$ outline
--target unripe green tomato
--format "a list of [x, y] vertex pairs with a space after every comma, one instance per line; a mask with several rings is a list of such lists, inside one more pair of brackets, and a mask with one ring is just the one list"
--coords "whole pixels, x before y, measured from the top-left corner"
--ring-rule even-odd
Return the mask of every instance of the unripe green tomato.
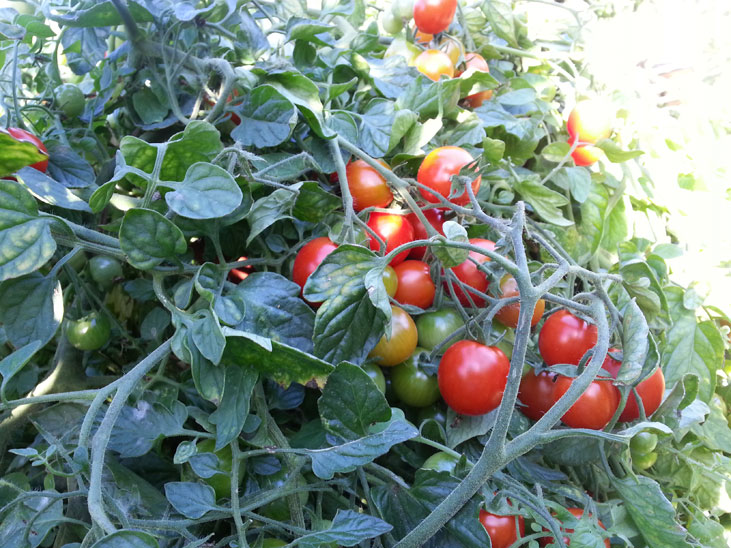
[[633, 457], [638, 456], [645, 455], [652, 452], [657, 447], [658, 438], [656, 434], [644, 431], [637, 434], [630, 440], [630, 447]]
[[417, 347], [409, 358], [403, 362], [395, 366], [391, 372], [394, 394], [405, 404], [415, 407], [428, 407], [438, 400], [440, 395], [437, 377], [426, 373], [419, 363], [419, 355], [427, 350]]
[[389, 297], [394, 297], [397, 291], [398, 285], [398, 277], [396, 272], [393, 267], [389, 265], [384, 268], [382, 277], [385, 288], [387, 293]]
[[[287, 522], [291, 520], [289, 505], [286, 497], [281, 497], [259, 508], [260, 513], [264, 516], [274, 520]], [[260, 484], [264, 490], [268, 490], [272, 489], [277, 490], [285, 484], [288, 476], [286, 470], [282, 469], [272, 475], [262, 477]], [[301, 475], [298, 475], [294, 482], [293, 487], [303, 487], [308, 484]], [[308, 495], [306, 491], [298, 492], [299, 502], [303, 506], [307, 503]]]
[[92, 279], [98, 284], [101, 289], [107, 290], [112, 286], [115, 280], [123, 275], [121, 263], [115, 258], [99, 255], [89, 260], [89, 269]]
[[378, 365], [371, 363], [364, 364], [362, 368], [369, 376], [374, 382], [381, 393], [385, 394], [386, 388], [386, 381], [383, 373], [381, 369]]
[[380, 16], [381, 24], [385, 32], [389, 34], [396, 34], [400, 32], [403, 27], [403, 23], [402, 19], [398, 18], [390, 11], [383, 11]]
[[261, 544], [261, 548], [277, 548], [282, 547], [287, 545], [288, 543], [279, 539], [269, 538], [264, 538]]
[[395, 17], [401, 20], [410, 21], [413, 17], [413, 12], [414, 0], [394, 0], [391, 6], [391, 11]]
[[78, 251], [72, 258], [68, 260], [67, 265], [77, 272], [81, 271], [87, 263], [87, 255], [82, 251]]
[[[230, 498], [231, 490], [231, 480], [230, 476], [232, 468], [232, 451], [230, 445], [226, 445], [219, 450], [215, 451], [215, 439], [207, 439], [197, 443], [197, 453], [213, 453], [218, 459], [218, 468], [221, 472], [203, 480], [214, 489], [217, 499], [226, 498]], [[244, 476], [240, 473], [240, 479]]]
[[439, 472], [453, 472], [459, 460], [459, 458], [441, 451], [432, 455], [422, 464], [421, 468], [433, 470]]
[[80, 115], [84, 110], [86, 101], [83, 93], [75, 84], [66, 83], [60, 85], [55, 88], [54, 93], [56, 104], [62, 111], [67, 118], [74, 118]]
[[[433, 349], [456, 330], [464, 326], [464, 321], [459, 313], [454, 309], [447, 308], [432, 312], [428, 312], [419, 316], [416, 321], [418, 336], [418, 342], [419, 346], [429, 351]], [[457, 338], [450, 340], [450, 344], [456, 342]], [[447, 344], [441, 350], [446, 350]]]
[[111, 332], [111, 326], [109, 321], [105, 315], [94, 312], [76, 321], [70, 321], [66, 331], [66, 335], [69, 342], [77, 349], [88, 351], [97, 350], [104, 346], [109, 339]]
[[633, 466], [637, 469], [643, 471], [653, 466], [657, 460], [658, 456], [657, 452], [651, 452], [644, 455], [633, 456], [632, 459]]

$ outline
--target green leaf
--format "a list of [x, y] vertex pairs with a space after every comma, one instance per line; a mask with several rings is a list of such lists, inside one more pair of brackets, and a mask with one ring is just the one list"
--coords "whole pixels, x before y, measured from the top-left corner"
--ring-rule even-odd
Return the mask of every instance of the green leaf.
[[266, 82], [272, 86], [284, 97], [298, 108], [307, 122], [316, 134], [322, 138], [333, 138], [333, 132], [324, 124], [323, 115], [323, 107], [319, 97], [319, 91], [316, 84], [304, 75], [294, 71], [279, 72], [269, 73]]
[[232, 138], [242, 145], [263, 148], [276, 146], [288, 139], [297, 122], [297, 112], [293, 104], [273, 87], [268, 85], [263, 85], [253, 89], [240, 106], [233, 110], [240, 117], [241, 121], [231, 133]]
[[583, 204], [589, 196], [592, 186], [590, 171], [583, 167], [562, 167], [553, 174], [551, 181], [562, 189], [569, 190], [574, 199], [580, 204]]
[[[388, 146], [388, 152], [392, 151], [418, 120], [418, 116], [416, 113], [406, 109], [402, 109], [394, 112], [393, 125], [391, 129]], [[454, 143], [456, 147], [459, 143]]]
[[372, 269], [365, 275], [364, 282], [368, 295], [372, 304], [382, 312], [387, 322], [390, 322], [392, 310], [383, 279], [383, 275], [386, 264]]
[[591, 239], [592, 244], [591, 248], [592, 254], [596, 254], [601, 247], [616, 254], [617, 246], [627, 238], [628, 232], [627, 221], [625, 215], [624, 203], [619, 194], [611, 195], [607, 186], [597, 183], [593, 183], [588, 198], [582, 203], [580, 208], [582, 220], [579, 226], [580, 232]]
[[559, 208], [567, 204], [569, 199], [555, 191], [548, 188], [533, 178], [527, 178], [513, 183], [515, 189], [527, 203], [531, 205], [538, 215], [544, 220], [550, 223], [560, 226], [571, 226], [573, 222], [565, 218]]
[[287, 218], [291, 218], [290, 213], [297, 197], [295, 193], [290, 190], [281, 188], [274, 191], [269, 195], [259, 199], [254, 202], [246, 216], [250, 226], [250, 231], [246, 241], [247, 246], [262, 232], [279, 220]]
[[323, 189], [315, 181], [305, 181], [299, 188], [299, 194], [296, 198], [292, 212], [295, 218], [308, 222], [317, 223], [323, 220], [331, 213], [341, 206], [341, 199]]
[[[395, 125], [394, 102], [384, 99], [378, 98], [370, 101], [360, 116], [359, 133], [359, 137], [358, 146], [365, 152], [371, 156], [376, 158], [380, 158], [386, 155], [390, 147], [392, 129]], [[397, 132], [401, 134], [401, 126]]]
[[132, 93], [132, 103], [135, 111], [145, 125], [149, 125], [158, 124], [163, 121], [169, 112], [170, 108], [167, 102], [163, 102], [153, 89], [145, 87]]
[[97, 541], [91, 548], [160, 548], [157, 540], [152, 536], [141, 531], [125, 530], [119, 530]]
[[2, 377], [2, 383], [0, 386], [0, 394], [4, 394], [5, 389], [7, 382], [25, 366], [41, 347], [40, 341], [36, 340], [23, 346], [0, 361], [0, 374]]
[[467, 77], [463, 74], [459, 79], [461, 94], [462, 97], [464, 97], [488, 90], [495, 89], [500, 84], [492, 75], [487, 72], [481, 71], [476, 71]]
[[[441, 262], [444, 268], [451, 268], [457, 266], [467, 260], [470, 250], [446, 246], [434, 246], [430, 249]], [[443, 224], [444, 237], [449, 241], [461, 243], [468, 243], [469, 239], [465, 228], [455, 221], [448, 221]]]
[[351, 361], [357, 364], [361, 364], [383, 334], [386, 320], [382, 311], [374, 306], [368, 296], [365, 278], [369, 271], [380, 266], [379, 258], [370, 250], [360, 246], [342, 245], [328, 255], [307, 281], [304, 290], [304, 296], [311, 302], [325, 302], [318, 310], [315, 320], [314, 333], [314, 354], [333, 363], [344, 361]]
[[442, 113], [444, 117], [449, 117], [458, 111], [458, 103], [460, 96], [461, 79], [457, 78], [435, 82], [422, 75], [418, 75], [399, 96], [396, 102], [397, 109], [407, 109], [418, 113], [421, 120], [438, 117], [440, 101], [442, 106]]
[[701, 424], [693, 426], [691, 429], [702, 442], [709, 448], [716, 451], [721, 451], [731, 454], [731, 430], [729, 427], [728, 421], [722, 409], [711, 401], [710, 412], [705, 421]]
[[4, 326], [7, 338], [16, 348], [23, 347], [37, 340], [42, 347], [53, 338], [63, 318], [64, 310], [63, 297], [60, 283], [52, 278], [41, 276], [38, 272], [23, 277], [3, 282], [0, 286], [0, 321]]
[[338, 365], [329, 376], [321, 397], [318, 401], [318, 407], [323, 424], [326, 430], [344, 440], [353, 440], [367, 435], [373, 423], [389, 421], [391, 414], [391, 410], [384, 396], [379, 390], [366, 372], [360, 367], [345, 362]]
[[7, 176], [22, 168], [47, 159], [48, 155], [40, 151], [36, 145], [32, 143], [24, 141], [18, 141], [3, 128], [0, 131], [0, 150], [2, 150], [2, 155], [0, 155], [0, 178]]
[[104, 184], [95, 190], [89, 199], [89, 205], [93, 213], [98, 213], [106, 207], [113, 197], [117, 181], [113, 179]]
[[215, 365], [219, 365], [226, 344], [226, 340], [222, 330], [216, 318], [211, 311], [206, 309], [197, 312], [196, 317], [189, 325], [192, 340], [196, 347], [204, 357]]
[[151, 403], [145, 400], [138, 400], [135, 407], [125, 406], [122, 411], [111, 433], [109, 444], [109, 448], [119, 453], [122, 458], [137, 457], [147, 454], [159, 438], [179, 435], [188, 416], [187, 410], [183, 404], [177, 401], [169, 408], [159, 403]]
[[496, 164], [503, 158], [505, 151], [505, 142], [487, 137], [483, 141], [483, 156], [489, 163]]
[[53, 255], [56, 249], [56, 241], [52, 238], [50, 229], [51, 219], [38, 217], [37, 205], [32, 195], [17, 181], [0, 179], [0, 247], [3, 251], [0, 255], [0, 282], [28, 274], [43, 266]]
[[217, 294], [223, 278], [223, 274], [219, 269], [218, 265], [208, 262], [206, 262], [199, 268], [194, 277], [193, 281], [197, 292], [206, 300], [210, 303], [213, 302]]
[[612, 478], [612, 483], [622, 499], [632, 519], [641, 533], [649, 548], [690, 548], [691, 544], [686, 541], [686, 532], [676, 521], [674, 508], [664, 495], [659, 485], [653, 480], [644, 476], [629, 475], [622, 479]]
[[187, 245], [182, 232], [176, 225], [159, 213], [153, 210], [140, 208], [133, 208], [126, 212], [121, 224], [119, 237], [121, 250], [128, 256], [128, 260], [133, 266], [142, 270], [147, 270], [159, 265], [167, 259], [174, 259], [186, 251]]
[[[11, 510], [3, 515], [3, 519], [0, 522], [0, 545], [4, 548], [36, 548], [40, 546], [51, 530], [64, 520], [62, 498], [52, 499], [41, 496], [33, 496], [27, 498], [21, 503], [13, 505]], [[27, 526], [32, 523], [32, 527]]]
[[459, 114], [455, 123], [449, 125], [445, 131], [440, 132], [438, 136], [439, 142], [442, 146], [455, 146], [478, 145], [484, 142], [486, 135], [485, 131], [478, 116], [472, 112], [464, 111]]
[[160, 185], [175, 189], [165, 194], [165, 199], [169, 207], [177, 214], [192, 219], [211, 219], [225, 216], [233, 212], [242, 202], [243, 194], [233, 177], [224, 169], [209, 163], [199, 162], [189, 167], [182, 183], [162, 182]]
[[293, 17], [287, 20], [285, 41], [303, 40], [323, 46], [331, 45], [332, 38], [327, 35], [327, 41], [317, 35], [327, 33], [333, 29], [333, 27], [318, 21], [296, 17]]
[[91, 210], [87, 203], [73, 193], [67, 188], [49, 177], [44, 173], [30, 167], [26, 167], [19, 170], [16, 174], [16, 178], [29, 189], [32, 194], [41, 201], [50, 205], [72, 210], [90, 212]]
[[48, 146], [50, 158], [48, 169], [48, 175], [56, 181], [68, 188], [85, 188], [96, 187], [96, 176], [94, 171], [89, 162], [70, 147], [64, 144], [51, 142]]
[[308, 534], [298, 538], [296, 542], [299, 547], [318, 548], [324, 546], [332, 545], [352, 547], [368, 539], [377, 537], [390, 531], [393, 527], [377, 517], [349, 510], [343, 510], [339, 509], [336, 514], [330, 527], [326, 530]]
[[494, 33], [501, 38], [507, 41], [510, 46], [515, 48], [520, 47], [516, 35], [516, 26], [513, 14], [511, 3], [503, 0], [490, 0], [481, 3], [480, 8], [487, 18]]
[[610, 162], [615, 163], [620, 163], [640, 156], [645, 153], [640, 150], [623, 151], [615, 142], [608, 139], [604, 139], [597, 142], [596, 146], [603, 150]]
[[216, 509], [215, 498], [215, 491], [210, 485], [190, 482], [170, 482], [165, 484], [165, 496], [176, 511], [188, 518], [195, 519], [200, 518], [208, 512]]
[[453, 448], [466, 441], [473, 438], [484, 435], [491, 430], [494, 424], [496, 416], [496, 412], [492, 412], [477, 416], [472, 416], [460, 415], [456, 413], [450, 408], [448, 408], [446, 426], [446, 442], [449, 447]]
[[617, 376], [617, 380], [627, 383], [631, 383], [637, 379], [642, 372], [648, 353], [649, 345], [648, 338], [650, 334], [646, 319], [633, 298], [624, 310], [623, 327], [623, 356], [621, 368]]
[[553, 142], [542, 149], [541, 154], [547, 161], [558, 163], [565, 160], [569, 157], [570, 145], [565, 142]]
[[215, 451], [219, 450], [238, 437], [249, 413], [251, 395], [258, 378], [257, 372], [249, 368], [243, 368], [237, 365], [230, 365], [225, 368], [225, 380], [223, 396], [217, 409], [209, 417], [209, 421], [216, 426], [216, 438]]
[[[50, 18], [69, 27], [106, 27], [122, 25], [124, 22], [119, 12], [115, 7], [112, 1], [107, 0], [93, 3], [89, 9], [75, 9], [62, 16], [51, 12]], [[144, 7], [134, 0], [128, 0], [127, 7], [134, 21], [140, 23], [148, 23], [154, 20], [152, 14]]]

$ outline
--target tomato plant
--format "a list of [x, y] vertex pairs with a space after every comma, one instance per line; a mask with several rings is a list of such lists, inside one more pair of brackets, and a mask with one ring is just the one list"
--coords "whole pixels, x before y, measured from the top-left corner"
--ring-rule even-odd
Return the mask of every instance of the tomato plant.
[[[464, 70], [458, 70], [456, 76], [468, 77], [476, 72], [485, 72], [489, 73], [489, 66], [483, 57], [479, 53], [473, 52], [465, 54], [465, 66]], [[493, 90], [485, 90], [466, 96], [464, 100], [466, 104], [473, 108], [479, 107], [486, 101], [490, 100], [493, 94]]]
[[439, 389], [446, 403], [457, 413], [468, 415], [482, 415], [494, 409], [500, 404], [507, 381], [507, 377], [510, 364], [504, 353], [498, 347], [489, 347], [473, 341], [459, 341], [449, 347], [440, 360], [438, 373]]
[[[423, 215], [431, 225], [439, 234], [444, 235], [443, 226], [445, 220], [445, 211], [439, 208], [423, 209], [422, 211]], [[407, 218], [414, 228], [414, 240], [427, 239], [429, 236], [425, 227], [415, 213], [410, 213]], [[426, 253], [427, 246], [413, 247], [408, 257], [419, 260], [423, 259]]]
[[413, 15], [416, 26], [421, 32], [432, 34], [437, 34], [447, 29], [453, 20], [457, 7], [457, 0], [415, 0]]
[[[370, 214], [367, 224], [380, 239], [386, 244], [384, 253], [388, 254], [398, 247], [414, 240], [414, 231], [413, 227], [405, 216], [395, 214], [376, 212]], [[404, 250], [393, 257], [389, 264], [394, 267], [404, 261], [409, 254], [409, 250]], [[379, 251], [381, 247], [380, 242], [369, 232], [370, 246], [372, 250]]]
[[[482, 293], [486, 293], [489, 283], [487, 274], [479, 269], [478, 265], [490, 260], [487, 256], [476, 251], [470, 251], [467, 260], [455, 267], [451, 269], [457, 279], [468, 287], [476, 290]], [[469, 289], [464, 290], [459, 286], [455, 284], [454, 289], [455, 294], [460, 303], [465, 306], [470, 306], [472, 302], [477, 307], [484, 306], [485, 302], [484, 298], [474, 294]], [[489, 251], [493, 251], [495, 247], [494, 241], [478, 238], [473, 238], [469, 240], [471, 244]], [[445, 279], [445, 288], [448, 282]]]
[[[439, 199], [437, 195], [448, 198], [457, 205], [463, 205], [469, 203], [469, 196], [466, 189], [456, 196], [449, 198], [452, 186], [452, 176], [459, 174], [462, 168], [474, 161], [470, 153], [460, 147], [452, 146], [444, 146], [432, 150], [423, 160], [418, 170], [417, 179], [420, 184], [427, 186], [429, 191], [420, 187], [419, 191], [424, 199], [432, 203], [437, 203]], [[481, 177], [477, 176], [470, 184], [472, 191], [476, 194], [480, 188]]]
[[[361, 160], [356, 160], [348, 163], [346, 167], [346, 173], [348, 184], [353, 200], [353, 207], [357, 212], [369, 207], [387, 207], [393, 201], [393, 196], [384, 178], [373, 168]], [[379, 161], [387, 170], [389, 167], [385, 162]]]
[[[520, 310], [520, 302], [516, 302], [502, 307], [496, 314], [495, 317], [506, 326], [514, 328], [517, 327]], [[501, 298], [506, 298], [519, 296], [517, 283], [513, 277], [506, 274], [500, 281]], [[545, 299], [539, 299], [535, 307], [531, 320], [531, 326], [536, 326], [541, 319], [545, 309]]]
[[431, 306], [433, 302], [436, 289], [435, 285], [431, 278], [429, 265], [422, 261], [408, 260], [394, 267], [398, 281], [397, 289], [394, 298], [398, 303], [416, 306], [422, 308], [427, 308]]
[[644, 431], [645, 432], [640, 432], [633, 436], [630, 442], [630, 448], [634, 456], [635, 455], [645, 455], [652, 452], [657, 447], [658, 438], [656, 434]]
[[108, 319], [105, 315], [94, 312], [93, 313], [68, 323], [66, 334], [69, 342], [76, 348], [82, 350], [97, 350], [101, 348], [108, 342], [111, 332], [111, 325]]
[[[585, 519], [592, 519], [591, 514], [584, 518], [585, 511], [584, 509], [571, 507], [566, 509], [576, 520]], [[547, 546], [553, 542], [552, 537], [544, 537], [539, 540], [540, 545], [543, 547]], [[574, 534], [574, 529], [566, 528], [562, 526], [561, 531], [569, 535]], [[571, 541], [570, 537], [564, 537], [563, 540], [566, 545], [570, 546]], [[610, 548], [610, 542], [608, 539], [604, 539], [603, 543], [606, 548]], [[602, 520], [597, 520], [598, 525], [603, 529], [607, 529], [601, 521]]]
[[432, 350], [438, 345], [442, 344], [456, 331], [464, 326], [465, 322], [457, 310], [449, 308], [445, 308], [435, 311], [427, 312], [418, 316], [416, 320], [416, 325], [418, 333], [418, 344], [427, 350]]
[[[561, 418], [562, 422], [573, 428], [585, 428], [599, 430], [607, 426], [617, 409], [620, 399], [619, 390], [609, 381], [592, 381], [588, 388], [581, 395], [578, 399]], [[569, 377], [558, 375], [553, 384], [552, 399], [553, 405], [566, 392], [575, 380]]]
[[479, 520], [486, 530], [490, 538], [492, 548], [507, 548], [525, 535], [525, 519], [521, 516], [504, 516], [493, 514], [481, 509], [479, 516]]
[[583, 356], [597, 343], [597, 330], [596, 326], [589, 324], [566, 310], [560, 310], [551, 314], [545, 321], [540, 331], [538, 345], [541, 356], [548, 366], [561, 363], [574, 365], [578, 365]]
[[570, 143], [577, 141], [581, 143], [589, 143], [593, 144], [602, 139], [608, 138], [611, 134], [612, 128], [612, 124], [614, 120], [611, 106], [607, 101], [599, 99], [581, 101], [572, 109], [567, 120], [566, 127], [570, 137]]
[[444, 75], [451, 79], [454, 75], [454, 66], [452, 61], [448, 55], [440, 50], [434, 49], [428, 49], [419, 54], [415, 60], [415, 65], [418, 71], [434, 81], [439, 81], [440, 77]]
[[391, 371], [391, 378], [395, 395], [404, 403], [413, 407], [424, 407], [432, 405], [439, 398], [440, 394], [437, 377], [429, 374], [420, 366], [419, 359], [425, 349], [416, 347], [413, 353], [408, 359], [394, 367]]
[[456, 456], [440, 451], [429, 456], [424, 462], [421, 467], [422, 469], [433, 470], [439, 472], [453, 472], [459, 460]]
[[547, 371], [540, 371], [537, 375], [533, 367], [521, 378], [520, 389], [518, 395], [518, 400], [522, 405], [518, 407], [522, 413], [533, 420], [539, 420], [554, 403], [553, 396], [553, 389], [556, 376]]
[[[217, 499], [225, 498], [229, 498], [231, 494], [231, 480], [230, 475], [232, 468], [232, 451], [230, 446], [225, 446], [215, 452], [215, 440], [211, 439], [207, 439], [200, 442], [196, 446], [197, 454], [210, 453], [214, 454], [217, 459], [217, 473], [203, 480], [214, 489]], [[243, 480], [242, 476], [239, 480]]]
[[412, 355], [417, 345], [417, 332], [415, 323], [409, 314], [405, 312], [402, 308], [392, 305], [391, 328], [390, 333], [383, 335], [377, 344], [370, 353], [369, 356], [382, 366], [394, 366], [402, 362]]
[[[48, 154], [47, 148], [39, 138], [33, 134], [23, 129], [15, 127], [6, 128], [8, 132], [16, 141], [27, 142], [36, 146], [39, 151], [43, 153]], [[49, 161], [47, 159], [31, 164], [31, 167], [45, 173], [48, 167]]]
[[80, 115], [84, 109], [86, 101], [83, 93], [76, 85], [65, 83], [55, 88], [54, 94], [57, 105], [66, 117], [74, 118]]
[[[638, 394], [642, 402], [643, 408], [646, 416], [649, 417], [657, 410], [661, 403], [665, 392], [665, 379], [661, 368], [657, 367], [653, 373], [639, 383], [629, 395], [624, 408], [620, 414], [619, 421], [626, 422], [630, 422], [639, 418], [640, 414], [637, 396]], [[610, 373], [616, 379], [621, 366], [621, 362], [614, 359], [608, 354], [604, 362], [602, 367]], [[637, 395], [633, 392], [636, 391]]]

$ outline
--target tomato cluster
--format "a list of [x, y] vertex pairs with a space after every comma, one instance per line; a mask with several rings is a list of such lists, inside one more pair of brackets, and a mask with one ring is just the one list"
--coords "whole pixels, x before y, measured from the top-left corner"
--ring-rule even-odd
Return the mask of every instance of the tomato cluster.
[[576, 166], [589, 166], [597, 162], [599, 158], [599, 149], [591, 145], [602, 139], [606, 139], [611, 135], [613, 118], [610, 104], [606, 101], [599, 99], [580, 101], [570, 113], [566, 125], [569, 136], [569, 144], [579, 143], [572, 152], [572, 157]]

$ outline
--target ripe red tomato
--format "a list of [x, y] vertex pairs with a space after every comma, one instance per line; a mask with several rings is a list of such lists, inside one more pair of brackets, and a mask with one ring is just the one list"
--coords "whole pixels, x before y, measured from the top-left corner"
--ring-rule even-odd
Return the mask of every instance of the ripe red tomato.
[[[505, 306], [497, 312], [496, 317], [500, 322], [506, 326], [514, 328], [517, 327], [520, 310], [520, 303], [518, 302]], [[517, 282], [511, 275], [507, 274], [500, 280], [500, 288], [502, 293], [501, 298], [515, 297], [519, 295]], [[535, 326], [540, 321], [545, 309], [545, 300], [539, 299], [534, 309], [533, 315], [531, 319], [531, 326]]]
[[520, 537], [522, 538], [525, 534], [525, 522], [523, 516], [502, 516], [490, 513], [481, 509], [479, 515], [479, 520], [485, 528], [490, 538], [492, 548], [507, 548], [513, 544]]
[[418, 70], [433, 81], [438, 81], [443, 74], [450, 78], [454, 77], [454, 66], [449, 56], [445, 53], [439, 50], [433, 49], [428, 49], [419, 54], [415, 60], [415, 65]]
[[[322, 262], [333, 250], [337, 248], [336, 244], [326, 237], [320, 237], [312, 240], [303, 246], [299, 251], [294, 261], [292, 277], [293, 281], [299, 285], [302, 291], [309, 277]], [[318, 303], [309, 303], [313, 305]]]
[[[439, 234], [444, 235], [443, 226], [445, 219], [444, 217], [446, 209], [440, 208], [435, 208], [431, 209], [421, 210], [427, 220]], [[426, 239], [429, 237], [426, 229], [415, 213], [410, 213], [407, 218], [414, 228], [414, 240]], [[409, 257], [415, 259], [422, 260], [426, 252], [426, 246], [419, 246], [421, 247], [412, 248]]]
[[[399, 246], [405, 244], [414, 240], [414, 228], [405, 216], [379, 212], [372, 212], [369, 217], [367, 224], [386, 244], [385, 254], [390, 252]], [[410, 250], [405, 250], [394, 257], [389, 264], [394, 267], [404, 261], [408, 255]], [[377, 253], [380, 249], [379, 241], [369, 233], [370, 248]]]
[[[466, 285], [479, 291], [485, 293], [489, 284], [486, 274], [478, 269], [478, 267], [469, 259], [472, 258], [481, 264], [490, 260], [487, 256], [474, 251], [470, 251], [468, 259], [459, 265], [451, 269], [458, 279]], [[458, 299], [463, 306], [471, 306], [470, 297], [477, 307], [484, 306], [485, 300], [471, 293], [468, 295], [459, 287], [455, 284], [454, 291]], [[495, 243], [487, 239], [473, 238], [469, 240], [471, 244], [491, 251], [495, 249]], [[447, 287], [447, 280], [444, 281], [445, 287]]]
[[[465, 70], [459, 70], [456, 75], [461, 77], [466, 78], [477, 72], [485, 72], [489, 73], [489, 67], [486, 61], [480, 54], [472, 52], [465, 55]], [[483, 102], [490, 99], [493, 94], [493, 90], [486, 90], [467, 96], [464, 100], [470, 107], [475, 108], [481, 106]]]
[[[39, 150], [47, 155], [48, 152], [46, 147], [38, 137], [23, 129], [19, 128], [8, 128], [7, 131], [16, 141], [23, 142], [28, 142], [34, 144]], [[45, 173], [49, 163], [47, 158], [29, 166], [33, 168]]]
[[[636, 390], [642, 401], [644, 410], [647, 417], [651, 416], [661, 404], [663, 398], [665, 387], [665, 381], [663, 371], [658, 367], [653, 374], [648, 377], [636, 386]], [[634, 393], [630, 393], [625, 406], [619, 418], [620, 422], [630, 422], [639, 418], [640, 414], [637, 399]], [[608, 353], [602, 367], [616, 378], [622, 363], [612, 358]]]
[[[353, 200], [353, 206], [356, 212], [369, 207], [387, 207], [393, 200], [393, 195], [384, 178], [372, 167], [362, 160], [355, 160], [347, 164], [346, 169], [346, 173], [348, 184]], [[391, 168], [384, 162], [378, 159], [378, 162], [388, 169]]]
[[416, 306], [424, 309], [430, 307], [433, 303], [436, 289], [430, 275], [430, 268], [428, 264], [422, 261], [408, 260], [394, 267], [398, 280], [397, 289], [394, 298], [398, 303]]
[[607, 101], [600, 99], [580, 101], [571, 112], [568, 118], [566, 126], [570, 137], [569, 142], [571, 144], [577, 140], [582, 143], [595, 143], [600, 140], [607, 138], [611, 135], [612, 125], [614, 119], [610, 104]]
[[[573, 428], [585, 428], [597, 430], [603, 429], [609, 422], [616, 411], [621, 398], [619, 391], [610, 381], [602, 381], [594, 380], [579, 398], [561, 418], [563, 423]], [[553, 384], [552, 404], [556, 403], [561, 396], [567, 391], [575, 379], [559, 375]]]
[[[439, 203], [438, 194], [445, 198], [449, 197], [451, 186], [451, 176], [457, 175], [464, 166], [474, 161], [470, 153], [460, 147], [452, 146], [445, 146], [433, 150], [426, 156], [418, 170], [417, 177], [418, 182], [432, 190], [430, 191], [420, 188], [419, 192], [426, 201], [433, 203]], [[450, 199], [455, 205], [464, 205], [470, 202], [466, 188], [463, 193]], [[472, 191], [476, 194], [480, 187], [481, 178], [479, 175], [471, 184]]]
[[505, 354], [498, 347], [489, 347], [476, 342], [462, 340], [450, 346], [441, 358], [438, 371], [439, 388], [445, 402], [457, 413], [468, 415], [483, 415], [499, 406], [506, 386], [510, 363]]
[[599, 148], [589, 145], [580, 145], [575, 148], [571, 155], [576, 166], [591, 166], [599, 160]]
[[[580, 520], [584, 513], [584, 509], [576, 508], [566, 508], [572, 515]], [[543, 547], [547, 546], [555, 541], [552, 537], [543, 537], [539, 539], [539, 544]], [[569, 535], [575, 531], [572, 529], [568, 529], [561, 527], [561, 530]], [[570, 540], [568, 537], [564, 537], [563, 540], [566, 546], [570, 546]], [[610, 548], [610, 543], [608, 539], [604, 539], [604, 544], [605, 548]], [[597, 520], [600, 527], [607, 529], [601, 521], [601, 520]], [[544, 528], [544, 531], [548, 531], [548, 530]]]
[[453, 20], [457, 6], [457, 0], [416, 0], [414, 4], [414, 10], [413, 14], [416, 27], [424, 33], [435, 34], [439, 33], [447, 29]]
[[578, 365], [581, 359], [587, 351], [593, 348], [597, 341], [597, 327], [588, 323], [577, 317], [567, 310], [559, 310], [547, 318], [541, 329], [539, 337], [539, 352], [548, 366], [561, 363], [566, 364]]
[[529, 418], [537, 421], [548, 411], [553, 404], [553, 386], [556, 376], [547, 371], [542, 371], [537, 374], [532, 367], [523, 377], [521, 381], [518, 396], [518, 401], [524, 405], [518, 408], [523, 414]]
[[392, 305], [391, 335], [387, 338], [385, 333], [374, 348], [369, 354], [378, 363], [382, 366], [394, 366], [404, 361], [412, 355], [417, 345], [417, 331], [415, 323], [408, 313], [399, 307]]

